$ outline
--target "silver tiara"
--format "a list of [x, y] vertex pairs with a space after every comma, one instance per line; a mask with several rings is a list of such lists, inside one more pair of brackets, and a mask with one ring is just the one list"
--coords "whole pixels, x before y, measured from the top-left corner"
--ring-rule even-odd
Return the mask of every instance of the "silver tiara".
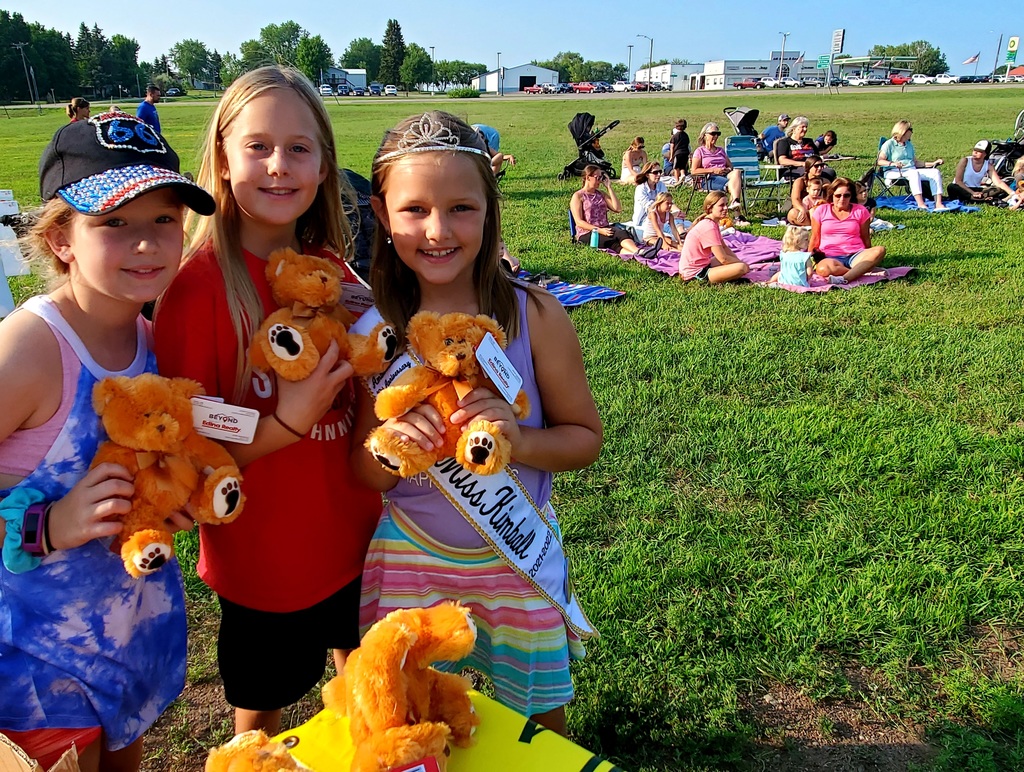
[[489, 154], [481, 149], [460, 144], [458, 135], [434, 117], [430, 112], [425, 113], [405, 131], [397, 143], [397, 149], [376, 157], [378, 162], [409, 153], [443, 151], [471, 152], [489, 158]]

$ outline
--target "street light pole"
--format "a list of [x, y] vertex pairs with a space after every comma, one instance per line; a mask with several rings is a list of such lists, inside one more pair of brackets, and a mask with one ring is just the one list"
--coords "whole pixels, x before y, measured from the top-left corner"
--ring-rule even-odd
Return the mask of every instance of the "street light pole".
[[[997, 71], [999, 64], [999, 56], [1001, 52], [1001, 47], [1003, 35], [1000, 32], [999, 40], [997, 46], [992, 78], [992, 82], [996, 82]], [[1007, 72], [1010, 70], [1007, 68]]]
[[637, 36], [650, 40], [650, 45], [649, 64], [647, 70], [647, 80], [648, 86], [647, 90], [649, 94], [651, 90], [651, 85], [653, 61], [653, 51], [654, 39], [651, 37], [643, 34], [638, 34]]
[[782, 49], [780, 59], [780, 64], [778, 70], [777, 78], [781, 81], [782, 75], [782, 69], [784, 60], [786, 41], [788, 37], [791, 33], [787, 32], [779, 32], [782, 36]]
[[630, 44], [626, 47], [628, 48], [627, 71], [627, 77], [631, 82], [633, 79], [631, 69], [631, 56], [632, 52], [633, 44]]
[[498, 97], [502, 96], [502, 83], [500, 61], [500, 57], [501, 53], [500, 50], [497, 54], [497, 85]]
[[433, 96], [436, 90], [436, 81], [434, 57], [434, 53], [435, 47], [430, 45], [431, 59], [431, 95]]

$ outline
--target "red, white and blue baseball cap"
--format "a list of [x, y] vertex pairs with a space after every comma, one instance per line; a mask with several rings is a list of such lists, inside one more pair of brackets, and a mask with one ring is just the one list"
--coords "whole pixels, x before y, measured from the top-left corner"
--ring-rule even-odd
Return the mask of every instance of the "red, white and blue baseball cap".
[[109, 212], [154, 189], [173, 186], [184, 204], [201, 215], [212, 215], [216, 207], [214, 200], [206, 190], [180, 174], [178, 156], [154, 129], [137, 117], [115, 110], [81, 121], [70, 123], [58, 130], [43, 153], [40, 163], [40, 194], [45, 202], [58, 195], [77, 211], [87, 215], [97, 215]]

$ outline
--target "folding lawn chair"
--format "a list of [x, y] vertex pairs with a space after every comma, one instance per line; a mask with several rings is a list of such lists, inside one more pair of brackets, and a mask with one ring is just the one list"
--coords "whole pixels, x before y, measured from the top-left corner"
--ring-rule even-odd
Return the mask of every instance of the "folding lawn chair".
[[[880, 138], [871, 169], [863, 175], [860, 181], [868, 187], [867, 195], [873, 197], [901, 196], [902, 192], [895, 189], [900, 186], [907, 188], [909, 193], [909, 184], [905, 177], [900, 176], [896, 170], [891, 169], [887, 171], [881, 168], [878, 163], [878, 159], [882, 145], [889, 139], [884, 136]], [[873, 192], [876, 181], [882, 190], [877, 196]]]
[[742, 199], [743, 212], [747, 212], [747, 192], [751, 193], [751, 204], [762, 200], [770, 202], [775, 201], [781, 206], [787, 188], [791, 186], [791, 181], [781, 179], [779, 175], [779, 167], [774, 165], [766, 165], [763, 170], [758, 160], [756, 145], [756, 138], [748, 135], [737, 135], [726, 139], [726, 153], [734, 169], [740, 170], [743, 176]]

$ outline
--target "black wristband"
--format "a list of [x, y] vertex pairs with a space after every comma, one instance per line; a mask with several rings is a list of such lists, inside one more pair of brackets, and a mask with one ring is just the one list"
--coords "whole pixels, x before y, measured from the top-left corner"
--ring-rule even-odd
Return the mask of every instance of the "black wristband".
[[50, 531], [49, 526], [51, 511], [53, 504], [52, 502], [46, 505], [45, 514], [43, 520], [43, 543], [47, 554], [55, 551], [50, 538]]

